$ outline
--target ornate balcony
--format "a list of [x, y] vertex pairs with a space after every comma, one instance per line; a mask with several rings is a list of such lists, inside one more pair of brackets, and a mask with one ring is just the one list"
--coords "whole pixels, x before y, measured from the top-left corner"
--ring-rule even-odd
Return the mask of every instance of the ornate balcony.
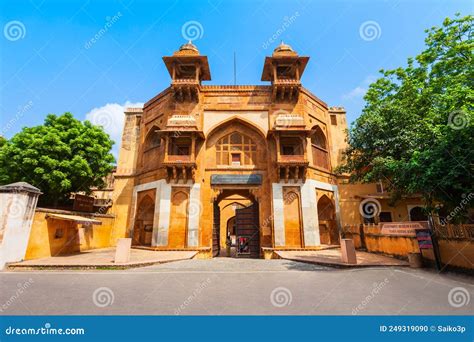
[[171, 83], [171, 87], [174, 93], [176, 100], [181, 101], [187, 101], [185, 100], [193, 101], [197, 101], [199, 97], [200, 87], [200, 83], [198, 79], [192, 78], [181, 78], [177, 79], [173, 79]]
[[273, 85], [273, 90], [272, 94], [273, 100], [277, 100], [286, 101], [284, 100], [292, 101], [297, 99], [299, 91], [301, 87], [301, 82], [297, 79], [278, 79], [278, 78], [273, 81], [272, 87]]
[[278, 177], [279, 181], [283, 179], [288, 183], [289, 179], [293, 179], [295, 183], [299, 180], [304, 180], [308, 163], [307, 158], [303, 155], [279, 155], [277, 161]]

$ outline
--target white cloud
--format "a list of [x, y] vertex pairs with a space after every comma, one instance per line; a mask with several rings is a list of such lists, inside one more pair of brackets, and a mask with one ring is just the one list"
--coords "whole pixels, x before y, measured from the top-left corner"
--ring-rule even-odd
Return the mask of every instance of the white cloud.
[[121, 142], [121, 137], [124, 124], [124, 117], [125, 119], [124, 110], [128, 107], [142, 107], [144, 103], [133, 103], [128, 101], [123, 104], [113, 103], [108, 103], [101, 107], [94, 108], [86, 114], [86, 119], [89, 120], [92, 124], [102, 126], [104, 129], [110, 136], [115, 143], [113, 147], [112, 152], [116, 159], [118, 159], [118, 152]]
[[350, 100], [358, 98], [362, 98], [365, 94], [367, 92], [367, 88], [359, 86], [358, 86], [347, 93], [342, 96], [344, 100]]
[[348, 93], [342, 95], [343, 100], [351, 100], [362, 99], [363, 97], [366, 93], [370, 84], [376, 81], [376, 77], [372, 75], [369, 75], [356, 87], [348, 92]]

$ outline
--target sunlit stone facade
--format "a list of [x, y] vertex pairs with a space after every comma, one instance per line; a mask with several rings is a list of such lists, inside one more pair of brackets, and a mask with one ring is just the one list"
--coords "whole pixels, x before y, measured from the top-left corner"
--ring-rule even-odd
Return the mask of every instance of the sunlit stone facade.
[[[310, 249], [323, 245], [339, 243], [339, 232], [342, 227], [338, 181], [333, 171], [341, 160], [342, 151], [345, 147], [346, 113], [342, 107], [330, 107], [304, 87], [300, 81], [310, 57], [300, 56], [289, 46], [282, 43], [264, 62], [262, 78], [269, 85], [235, 86], [203, 85], [211, 76], [208, 60], [189, 42], [172, 55], [163, 59], [171, 77], [171, 85], [139, 108], [127, 108], [124, 131], [115, 181], [113, 212], [117, 215], [116, 226], [125, 235], [133, 238], [133, 245], [161, 249], [198, 249], [203, 256], [229, 255], [239, 257], [261, 257], [266, 249]], [[348, 208], [348, 219], [357, 212], [358, 202], [352, 205], [350, 199], [343, 204]]]

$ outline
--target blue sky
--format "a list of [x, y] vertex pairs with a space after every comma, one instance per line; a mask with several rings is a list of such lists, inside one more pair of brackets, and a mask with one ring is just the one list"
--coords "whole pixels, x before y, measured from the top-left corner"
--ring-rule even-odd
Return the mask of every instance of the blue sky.
[[96, 123], [102, 123], [117, 143], [120, 136], [123, 105], [144, 103], [169, 85], [170, 79], [161, 57], [172, 54], [185, 40], [184, 35], [193, 38], [201, 53], [208, 56], [213, 80], [206, 84], [233, 84], [233, 53], [237, 55], [237, 84], [264, 84], [260, 80], [264, 59], [281, 40], [289, 44], [301, 55], [311, 56], [303, 78], [303, 85], [328, 104], [346, 106], [349, 123], [359, 116], [364, 103], [362, 98], [369, 83], [377, 77], [378, 71], [404, 65], [408, 56], [415, 56], [423, 47], [425, 34], [424, 29], [441, 24], [444, 18], [458, 12], [465, 15], [473, 11], [473, 1], [408, 1], [403, 0], [381, 1], [253, 1], [249, 0], [233, 1], [216, 0], [192, 1], [146, 1], [138, 0], [102, 1], [52, 1], [48, 0], [12, 1], [1, 0], [0, 5], [0, 23], [3, 33], [0, 39], [0, 134], [9, 138], [24, 127], [40, 124], [48, 113], [60, 114], [69, 111], [81, 119], [89, 118]]

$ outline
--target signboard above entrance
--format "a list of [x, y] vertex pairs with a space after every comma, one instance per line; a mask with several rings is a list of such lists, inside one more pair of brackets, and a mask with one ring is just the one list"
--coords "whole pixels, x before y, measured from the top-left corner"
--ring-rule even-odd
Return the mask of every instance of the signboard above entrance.
[[397, 222], [383, 223], [382, 226], [381, 233], [387, 235], [396, 235], [415, 236], [416, 230], [423, 229], [428, 229], [428, 222], [426, 221], [413, 222], [409, 222]]
[[262, 175], [260, 174], [235, 175], [228, 174], [212, 174], [211, 177], [211, 185], [262, 185]]

